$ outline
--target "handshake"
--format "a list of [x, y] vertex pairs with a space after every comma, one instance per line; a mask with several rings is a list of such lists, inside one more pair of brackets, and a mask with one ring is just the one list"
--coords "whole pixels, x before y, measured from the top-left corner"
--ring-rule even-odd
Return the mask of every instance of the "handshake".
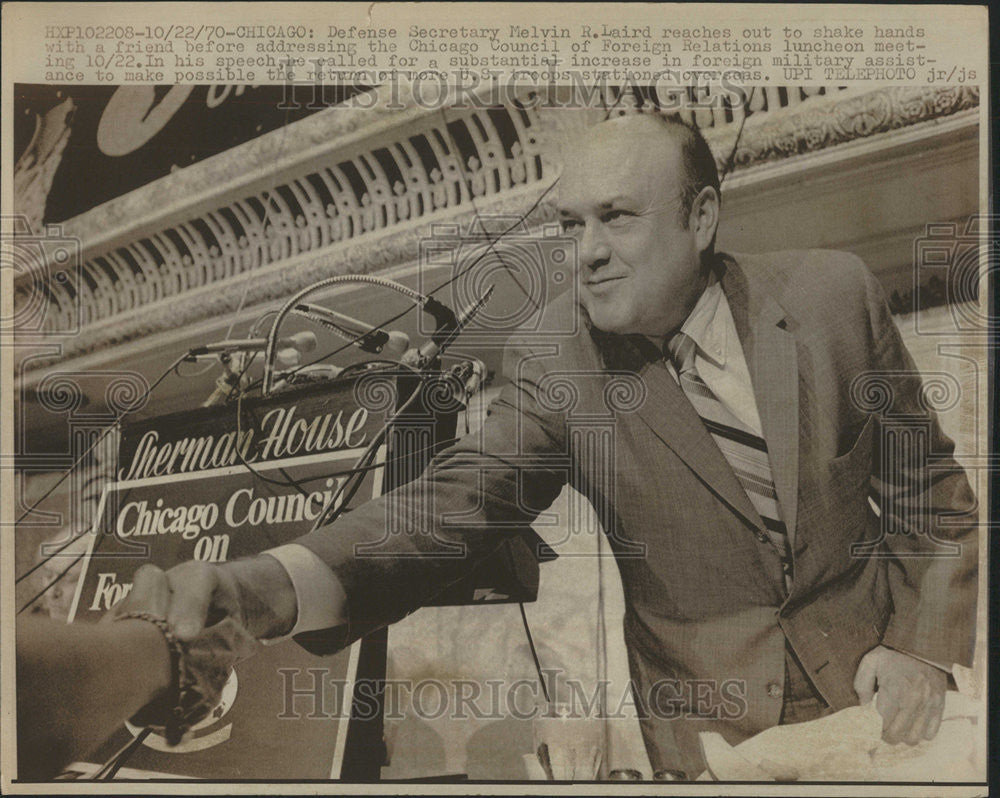
[[148, 564], [137, 570], [130, 593], [109, 611], [101, 623], [132, 619], [150, 621], [160, 629], [171, 655], [171, 683], [131, 718], [134, 723], [161, 731], [171, 745], [179, 743], [186, 731], [209, 714], [221, 698], [222, 690], [234, 665], [256, 653], [258, 639], [279, 637], [290, 632], [295, 623], [297, 608], [294, 588], [283, 567], [271, 557], [264, 556], [220, 565], [191, 561], [165, 571]]

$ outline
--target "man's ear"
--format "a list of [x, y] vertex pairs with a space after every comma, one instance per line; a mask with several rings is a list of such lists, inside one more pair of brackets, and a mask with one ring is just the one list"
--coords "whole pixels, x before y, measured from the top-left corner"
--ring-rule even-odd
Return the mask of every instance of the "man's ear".
[[714, 187], [705, 186], [694, 199], [689, 217], [689, 229], [694, 231], [696, 238], [696, 245], [699, 253], [703, 253], [713, 245], [719, 221], [721, 200], [718, 192]]

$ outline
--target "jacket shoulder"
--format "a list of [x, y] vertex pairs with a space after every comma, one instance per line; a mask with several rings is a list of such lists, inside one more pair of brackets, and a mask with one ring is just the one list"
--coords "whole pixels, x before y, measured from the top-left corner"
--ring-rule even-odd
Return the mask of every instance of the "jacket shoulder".
[[878, 349], [892, 320], [881, 285], [863, 261], [852, 253], [831, 250], [811, 249], [765, 253], [734, 258], [750, 283], [776, 301], [785, 312], [792, 329], [801, 341], [844, 353], [854, 362], [862, 362]]
[[807, 249], [732, 256], [749, 280], [776, 300], [788, 312], [794, 314], [806, 314], [814, 318], [836, 317], [840, 313], [870, 313], [874, 305], [883, 302], [882, 290], [878, 281], [861, 258], [849, 252], [821, 249]]
[[853, 289], [865, 289], [873, 277], [863, 260], [852, 253], [837, 250], [819, 249], [802, 249], [753, 254], [741, 254], [733, 256], [739, 265], [751, 276], [769, 283], [774, 289], [795, 290], [807, 285], [813, 293], [831, 292], [835, 293]]

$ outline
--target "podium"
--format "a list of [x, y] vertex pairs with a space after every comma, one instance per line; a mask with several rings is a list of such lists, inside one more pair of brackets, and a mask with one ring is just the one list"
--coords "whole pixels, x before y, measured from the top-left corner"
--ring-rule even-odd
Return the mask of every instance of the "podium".
[[[293, 388], [269, 397], [174, 413], [122, 426], [116, 479], [103, 493], [70, 614], [70, 622], [95, 622], [129, 591], [135, 571], [147, 562], [165, 569], [190, 559], [221, 563], [290, 542], [311, 530], [323, 507], [353, 473], [358, 457], [392, 416], [396, 416], [342, 518], [349, 517], [352, 508], [419, 475], [434, 454], [454, 439], [462, 399], [443, 372], [421, 379], [404, 372], [372, 369], [349, 377]], [[388, 635], [384, 627], [332, 656], [316, 657], [289, 640], [265, 647], [262, 653], [237, 665], [215, 710], [175, 749], [152, 733], [127, 763], [129, 770], [213, 780], [376, 781], [384, 761], [382, 707]], [[440, 604], [530, 601], [537, 595], [538, 565], [522, 542], [513, 538], [494, 557], [436, 601]], [[141, 730], [128, 725], [92, 753], [91, 761], [102, 762]], [[396, 412], [414, 391], [420, 392], [402, 414]]]

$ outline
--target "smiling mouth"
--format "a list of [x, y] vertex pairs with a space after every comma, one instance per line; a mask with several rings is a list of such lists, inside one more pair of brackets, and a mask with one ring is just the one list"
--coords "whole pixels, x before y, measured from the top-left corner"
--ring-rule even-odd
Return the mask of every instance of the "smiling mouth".
[[586, 281], [586, 285], [590, 288], [595, 288], [617, 282], [624, 279], [624, 277], [620, 276], [618, 277], [610, 277], [597, 280], [590, 280]]

